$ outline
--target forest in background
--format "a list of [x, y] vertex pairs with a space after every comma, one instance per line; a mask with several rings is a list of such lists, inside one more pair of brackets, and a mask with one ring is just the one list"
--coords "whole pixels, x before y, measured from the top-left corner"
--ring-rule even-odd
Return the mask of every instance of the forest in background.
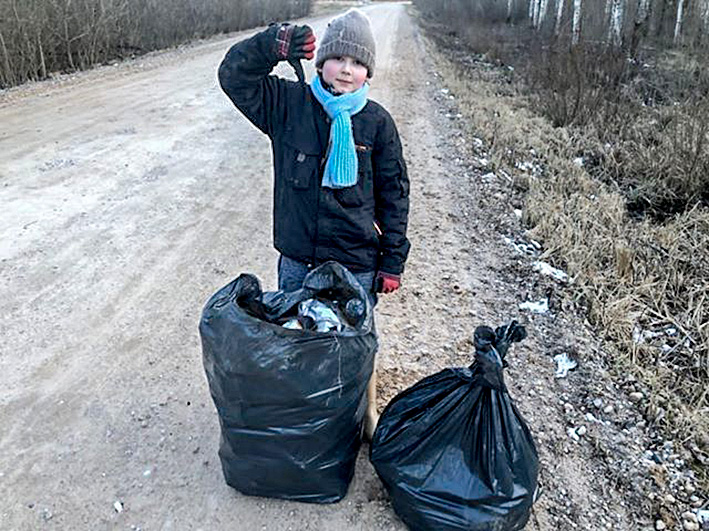
[[175, 45], [191, 40], [266, 24], [272, 21], [306, 16], [310, 11], [313, 0], [29, 0], [0, 0], [0, 88], [5, 88], [29, 81], [45, 79], [54, 72], [69, 72]]
[[540, 33], [542, 38], [568, 36], [575, 42], [605, 42], [630, 48], [631, 53], [641, 45], [678, 46], [705, 47], [709, 46], [709, 0], [417, 0], [417, 4], [424, 15], [456, 24], [461, 27], [467, 22], [490, 23], [527, 24]]

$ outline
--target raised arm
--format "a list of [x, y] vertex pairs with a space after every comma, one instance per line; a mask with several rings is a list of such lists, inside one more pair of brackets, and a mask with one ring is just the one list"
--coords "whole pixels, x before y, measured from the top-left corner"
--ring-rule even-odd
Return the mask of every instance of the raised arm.
[[222, 88], [237, 108], [257, 127], [269, 136], [273, 135], [278, 124], [284, 121], [286, 109], [285, 94], [289, 81], [270, 75], [274, 67], [282, 60], [287, 60], [293, 64], [303, 58], [312, 59], [315, 46], [315, 38], [309, 26], [295, 26], [288, 24], [274, 24], [248, 39], [235, 43], [227, 53], [219, 68], [219, 80]]

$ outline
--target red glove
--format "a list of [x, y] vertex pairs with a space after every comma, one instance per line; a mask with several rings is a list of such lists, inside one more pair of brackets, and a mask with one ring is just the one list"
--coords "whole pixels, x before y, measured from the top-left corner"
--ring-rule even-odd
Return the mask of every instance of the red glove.
[[401, 279], [399, 275], [392, 274], [380, 271], [376, 273], [375, 283], [377, 292], [386, 294], [391, 293], [399, 289], [401, 283]]

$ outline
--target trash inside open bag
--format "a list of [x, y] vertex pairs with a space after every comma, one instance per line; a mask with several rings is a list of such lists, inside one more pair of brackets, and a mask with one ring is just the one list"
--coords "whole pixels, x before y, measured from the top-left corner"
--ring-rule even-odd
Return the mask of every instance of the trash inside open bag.
[[370, 459], [391, 496], [395, 511], [413, 531], [512, 531], [522, 529], [528, 520], [537, 487], [538, 455], [530, 432], [507, 392], [502, 376], [503, 362], [509, 345], [526, 337], [525, 329], [513, 322], [494, 331], [488, 327], [479, 327], [475, 332], [476, 361], [468, 368], [450, 368], [424, 379], [395, 397], [382, 413], [370, 450]]
[[[221, 431], [220, 458], [226, 482], [242, 493], [308, 502], [325, 503], [338, 501], [343, 497], [353, 476], [356, 457], [361, 443], [362, 422], [366, 406], [366, 388], [372, 373], [377, 343], [370, 303], [365, 290], [348, 270], [339, 264], [329, 262], [310, 272], [301, 289], [294, 292], [262, 292], [256, 276], [243, 274], [213, 295], [204, 308], [200, 325], [204, 365], [212, 397], [219, 416]], [[340, 330], [292, 329], [281, 325], [298, 316], [301, 302], [317, 300], [328, 306], [327, 320], [335, 313], [341, 322]], [[348, 303], [362, 311], [347, 311]], [[316, 311], [309, 319], [318, 320]]]

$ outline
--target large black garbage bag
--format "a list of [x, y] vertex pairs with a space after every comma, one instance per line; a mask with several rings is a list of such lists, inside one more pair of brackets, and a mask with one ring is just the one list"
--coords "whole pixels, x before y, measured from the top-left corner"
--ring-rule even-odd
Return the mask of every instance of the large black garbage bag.
[[476, 359], [469, 368], [450, 368], [422, 380], [393, 399], [382, 414], [370, 448], [370, 459], [391, 496], [395, 511], [411, 529], [419, 531], [510, 531], [522, 529], [527, 522], [537, 487], [538, 457], [531, 434], [507, 392], [502, 376], [503, 360], [511, 342], [523, 339], [526, 335], [525, 330], [514, 322], [495, 331], [488, 327], [479, 327], [475, 332]]
[[[362, 422], [366, 406], [366, 388], [372, 373], [377, 343], [371, 307], [365, 291], [352, 274], [339, 264], [330, 262], [312, 271], [306, 278], [302, 289], [291, 293], [279, 292], [262, 293], [258, 280], [253, 275], [242, 275], [214, 294], [204, 308], [200, 325], [204, 365], [212, 397], [218, 412], [221, 428], [220, 458], [226, 483], [245, 494], [321, 503], [335, 502], [343, 498], [353, 476], [356, 457], [361, 443]], [[359, 322], [338, 332], [322, 333], [284, 328], [277, 323], [297, 310], [298, 303], [314, 297], [342, 302], [357, 298], [364, 302], [365, 312]]]

